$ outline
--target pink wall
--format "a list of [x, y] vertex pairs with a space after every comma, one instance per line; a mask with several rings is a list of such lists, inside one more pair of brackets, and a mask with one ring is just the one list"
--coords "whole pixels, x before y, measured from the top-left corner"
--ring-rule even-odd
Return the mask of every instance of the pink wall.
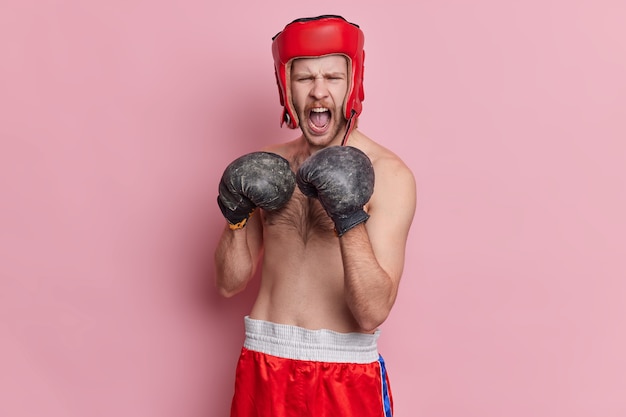
[[181, 417], [226, 416], [232, 390], [234, 366], [242, 339], [242, 319], [253, 298], [254, 287], [232, 300], [221, 300], [212, 288], [212, 252], [223, 222], [215, 203], [217, 180], [230, 159], [266, 144], [291, 138], [294, 132], [278, 128], [280, 110], [272, 70], [269, 39], [292, 18], [327, 13], [340, 13], [361, 25], [366, 34], [366, 98], [360, 128], [404, 157], [418, 178], [419, 206], [409, 242], [406, 270], [396, 308], [383, 328], [382, 349], [390, 369], [398, 416], [483, 417], [626, 416], [626, 339], [624, 321], [626, 314], [626, 76], [626, 6], [617, 0], [504, 2], [498, 1], [359, 1], [294, 3], [285, 1], [205, 2], [4, 0], [0, 9], [0, 416], [95, 417]]

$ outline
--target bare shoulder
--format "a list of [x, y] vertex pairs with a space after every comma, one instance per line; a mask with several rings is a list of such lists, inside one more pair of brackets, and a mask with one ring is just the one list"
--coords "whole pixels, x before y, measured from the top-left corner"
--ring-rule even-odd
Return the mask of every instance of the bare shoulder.
[[405, 187], [415, 190], [415, 181], [413, 173], [403, 160], [399, 156], [389, 149], [360, 133], [356, 138], [354, 146], [366, 153], [372, 162], [375, 172], [377, 184], [381, 183], [384, 185], [395, 185], [394, 188]]
[[412, 172], [406, 164], [395, 154], [387, 150], [376, 157], [372, 161], [375, 173], [375, 184], [374, 193], [371, 200], [371, 209], [381, 208], [386, 211], [392, 210], [397, 215], [408, 219], [413, 217], [416, 204], [416, 184], [414, 176]]
[[391, 151], [383, 147], [382, 150], [371, 158], [377, 178], [384, 181], [391, 179], [395, 181], [405, 181], [410, 186], [414, 186], [414, 176], [411, 170], [401, 158]]
[[402, 235], [409, 228], [415, 213], [416, 203], [416, 182], [412, 171], [400, 157], [392, 151], [359, 132], [352, 144], [366, 153], [372, 162], [375, 174], [375, 180], [374, 193], [365, 208], [372, 217], [370, 226], [381, 223], [388, 231], [391, 224], [395, 224], [398, 229], [398, 235]]

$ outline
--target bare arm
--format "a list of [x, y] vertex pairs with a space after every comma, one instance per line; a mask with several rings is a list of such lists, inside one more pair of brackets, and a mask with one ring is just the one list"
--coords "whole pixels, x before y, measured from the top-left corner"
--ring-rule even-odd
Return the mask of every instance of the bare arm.
[[244, 290], [255, 273], [262, 247], [262, 235], [260, 217], [261, 213], [256, 213], [249, 220], [244, 228], [232, 231], [227, 225], [222, 233], [215, 252], [216, 280], [216, 285], [221, 295], [225, 297], [230, 297]]
[[229, 297], [243, 290], [254, 274], [262, 248], [262, 224], [261, 220], [262, 210], [276, 210], [288, 203], [295, 187], [295, 176], [291, 170], [289, 161], [275, 153], [263, 151], [248, 153], [236, 159], [227, 166], [220, 181], [218, 190], [218, 206], [230, 225], [224, 229], [215, 253], [216, 277], [216, 285], [222, 295]]
[[399, 161], [385, 161], [382, 167], [376, 171], [377, 179], [375, 192], [370, 201], [368, 211], [370, 217], [367, 223], [358, 225], [339, 238], [344, 267], [344, 275], [346, 301], [360, 327], [366, 331], [373, 331], [387, 318], [395, 301], [404, 264], [406, 241], [415, 210], [415, 184], [413, 176], [406, 166]]

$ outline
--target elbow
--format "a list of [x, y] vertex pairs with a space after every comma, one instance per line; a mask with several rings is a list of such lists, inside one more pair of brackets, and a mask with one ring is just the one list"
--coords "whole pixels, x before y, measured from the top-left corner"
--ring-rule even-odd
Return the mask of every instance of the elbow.
[[246, 285], [245, 284], [237, 287], [230, 287], [222, 285], [217, 285], [217, 288], [218, 292], [222, 297], [227, 298], [231, 298], [245, 289]]
[[228, 279], [222, 275], [221, 276], [218, 272], [217, 277], [215, 284], [217, 290], [220, 295], [225, 298], [231, 298], [237, 294], [243, 291], [247, 286], [248, 280], [242, 280]]
[[360, 327], [363, 332], [368, 333], [372, 333], [376, 331], [382, 322], [380, 323], [375, 325], [372, 323], [373, 324], [367, 323], [359, 324]]
[[239, 271], [234, 271], [225, 270], [222, 268], [216, 268], [215, 287], [220, 295], [225, 298], [230, 298], [246, 289], [248, 283], [251, 278], [254, 271], [243, 271], [243, 273]]
[[391, 311], [393, 304], [393, 300], [368, 303], [360, 303], [352, 304], [350, 308], [352, 315], [361, 331], [368, 333], [373, 332], [381, 326], [387, 319]]
[[368, 333], [372, 333], [376, 331], [382, 323], [383, 322], [376, 322], [372, 321], [370, 322], [363, 322], [359, 324], [359, 326], [363, 332]]
[[373, 332], [380, 327], [387, 318], [389, 314], [389, 311], [381, 311], [381, 312], [365, 315], [361, 317], [357, 317], [357, 322], [362, 331], [367, 332]]
[[218, 288], [218, 293], [224, 298], [230, 298], [234, 296], [237, 292], [235, 291], [229, 290], [225, 288], [219, 287]]
[[393, 306], [395, 300], [395, 296], [384, 301], [380, 301], [377, 303], [372, 303], [368, 305], [361, 305], [361, 308], [353, 308], [353, 315], [356, 320], [358, 325], [363, 332], [373, 332], [381, 326], [387, 319]]

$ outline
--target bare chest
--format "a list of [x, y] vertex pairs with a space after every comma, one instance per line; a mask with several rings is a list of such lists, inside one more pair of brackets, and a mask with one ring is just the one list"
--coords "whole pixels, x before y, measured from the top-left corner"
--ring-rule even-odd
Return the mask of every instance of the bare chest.
[[273, 212], [265, 212], [265, 227], [271, 229], [280, 229], [283, 238], [290, 239], [297, 239], [305, 243], [313, 238], [319, 238], [332, 240], [336, 240], [334, 229], [334, 225], [332, 221], [317, 199], [307, 198], [296, 188], [291, 199], [285, 207]]

